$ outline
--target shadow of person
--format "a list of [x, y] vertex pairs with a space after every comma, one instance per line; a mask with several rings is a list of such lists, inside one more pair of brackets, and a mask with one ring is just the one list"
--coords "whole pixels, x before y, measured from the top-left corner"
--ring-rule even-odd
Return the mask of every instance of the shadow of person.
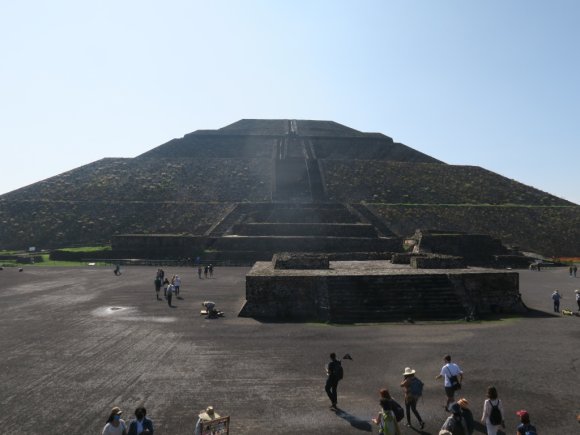
[[372, 432], [372, 426], [370, 422], [359, 418], [350, 414], [347, 412], [337, 407], [334, 411], [336, 415], [350, 423], [351, 426], [359, 430], [368, 432]]

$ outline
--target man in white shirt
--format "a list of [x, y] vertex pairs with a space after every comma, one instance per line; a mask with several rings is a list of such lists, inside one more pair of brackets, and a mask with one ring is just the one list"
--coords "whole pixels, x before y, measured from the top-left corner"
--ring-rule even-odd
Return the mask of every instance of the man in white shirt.
[[444, 387], [447, 400], [445, 407], [446, 411], [450, 412], [449, 411], [449, 405], [454, 402], [454, 395], [455, 391], [460, 389], [463, 377], [463, 372], [457, 364], [451, 362], [451, 355], [445, 355], [444, 358], [445, 365], [443, 366], [439, 375], [435, 379], [439, 379], [444, 376]]

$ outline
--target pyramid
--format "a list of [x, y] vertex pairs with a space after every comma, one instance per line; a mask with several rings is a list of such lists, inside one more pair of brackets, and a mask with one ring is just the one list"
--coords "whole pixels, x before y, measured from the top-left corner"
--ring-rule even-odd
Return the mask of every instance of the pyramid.
[[221, 259], [242, 258], [262, 259], [278, 251], [314, 251], [331, 252], [346, 256], [364, 252], [393, 252], [401, 249], [403, 239], [419, 229], [486, 234], [521, 249], [557, 256], [580, 256], [580, 206], [476, 166], [449, 165], [379, 133], [365, 133], [331, 121], [244, 119], [217, 130], [199, 130], [156, 147], [134, 158], [106, 158], [0, 196], [0, 249], [20, 249], [28, 247], [55, 248], [76, 245], [111, 244], [128, 255], [193, 256], [194, 250], [213, 253]]

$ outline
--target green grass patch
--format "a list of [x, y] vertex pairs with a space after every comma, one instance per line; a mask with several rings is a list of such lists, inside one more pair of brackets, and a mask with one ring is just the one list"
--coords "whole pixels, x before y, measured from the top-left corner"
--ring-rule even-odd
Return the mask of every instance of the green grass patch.
[[60, 251], [71, 252], [85, 252], [106, 251], [111, 251], [111, 247], [109, 246], [90, 246], [88, 247], [79, 247], [63, 248], [59, 249]]

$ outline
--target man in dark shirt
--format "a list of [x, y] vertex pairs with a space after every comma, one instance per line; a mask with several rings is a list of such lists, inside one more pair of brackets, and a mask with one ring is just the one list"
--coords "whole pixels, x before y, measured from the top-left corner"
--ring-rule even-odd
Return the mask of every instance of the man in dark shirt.
[[330, 357], [331, 361], [326, 366], [327, 379], [325, 387], [325, 390], [331, 402], [331, 408], [336, 410], [337, 404], [337, 387], [339, 382], [342, 377], [342, 369], [341, 362], [336, 359], [336, 354], [331, 352]]

